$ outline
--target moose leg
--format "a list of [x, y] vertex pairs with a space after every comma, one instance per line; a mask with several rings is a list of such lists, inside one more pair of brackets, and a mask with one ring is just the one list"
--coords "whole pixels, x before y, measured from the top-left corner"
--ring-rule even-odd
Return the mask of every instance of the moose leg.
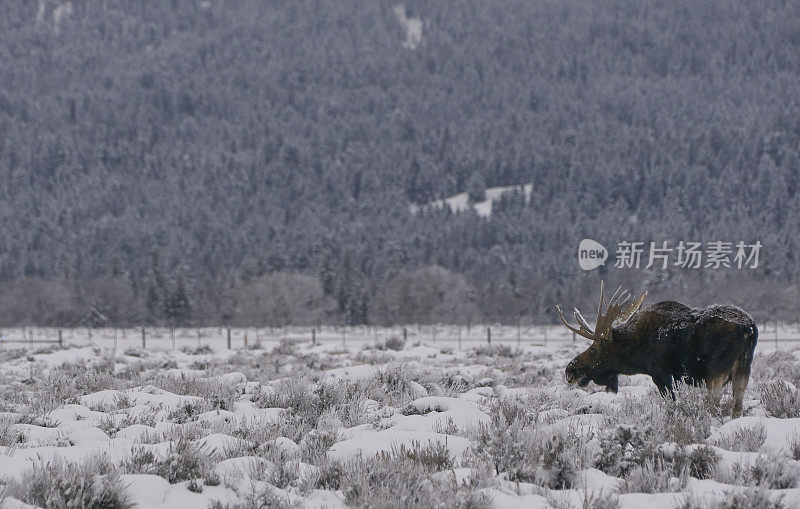
[[743, 399], [746, 388], [748, 384], [750, 372], [749, 368], [743, 368], [738, 362], [733, 370], [731, 377], [732, 383], [732, 398], [733, 402], [732, 417], [735, 418], [742, 416], [743, 406]]
[[670, 396], [674, 401], [675, 397], [673, 387], [672, 378], [658, 378], [654, 377], [653, 380], [662, 396], [665, 397]]
[[733, 409], [732, 410], [732, 417], [736, 418], [741, 416], [743, 409], [743, 397], [748, 384], [753, 356], [753, 354], [756, 344], [758, 332], [754, 324], [751, 330], [745, 333], [746, 344], [731, 372]]
[[616, 394], [618, 391], [618, 386], [619, 384], [618, 379], [618, 375], [611, 375], [608, 380], [608, 382], [606, 385], [606, 390], [607, 392], [611, 392]]

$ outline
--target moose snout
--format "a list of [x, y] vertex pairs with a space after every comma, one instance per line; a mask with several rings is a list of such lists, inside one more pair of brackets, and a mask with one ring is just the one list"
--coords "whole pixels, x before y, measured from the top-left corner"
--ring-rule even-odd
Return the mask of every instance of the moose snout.
[[576, 368], [576, 363], [574, 359], [566, 366], [565, 371], [566, 381], [569, 383], [574, 383], [577, 381]]

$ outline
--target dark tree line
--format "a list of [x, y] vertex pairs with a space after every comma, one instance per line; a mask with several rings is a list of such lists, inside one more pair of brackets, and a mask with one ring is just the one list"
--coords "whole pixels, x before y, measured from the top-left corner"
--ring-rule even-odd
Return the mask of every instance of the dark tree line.
[[[800, 3], [775, 0], [535, 2], [406, 1], [407, 16], [423, 19], [422, 43], [414, 50], [403, 47], [404, 31], [387, 1], [74, 1], [70, 3], [11, 0], [0, 3], [0, 316], [3, 322], [73, 322], [94, 305], [105, 306], [117, 323], [194, 323], [322, 320], [355, 323], [408, 320], [397, 307], [397, 295], [430, 278], [439, 295], [432, 321], [472, 314], [476, 320], [550, 320], [554, 302], [582, 304], [594, 298], [599, 277], [698, 304], [730, 299], [764, 316], [798, 319], [800, 193]], [[586, 236], [610, 246], [619, 241], [762, 241], [762, 264], [754, 270], [580, 271], [576, 261], [577, 243]], [[430, 209], [413, 215], [408, 207], [463, 192], [479, 202], [486, 187], [532, 183], [530, 201], [514, 192], [495, 203], [492, 217]], [[463, 297], [463, 310], [452, 310], [453, 296]], [[278, 292], [283, 301], [259, 297]]]

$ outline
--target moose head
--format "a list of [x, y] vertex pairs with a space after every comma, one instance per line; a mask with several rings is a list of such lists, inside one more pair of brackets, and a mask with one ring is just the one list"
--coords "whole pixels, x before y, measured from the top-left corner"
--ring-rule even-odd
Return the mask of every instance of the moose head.
[[616, 392], [618, 375], [620, 371], [618, 364], [620, 357], [616, 351], [619, 347], [615, 342], [615, 324], [626, 322], [635, 313], [639, 310], [646, 295], [646, 291], [634, 298], [619, 286], [609, 300], [605, 299], [603, 282], [602, 280], [595, 327], [591, 328], [576, 307], [573, 314], [580, 327], [576, 328], [568, 323], [560, 307], [556, 306], [558, 314], [564, 325], [575, 334], [592, 342], [590, 347], [571, 361], [565, 369], [566, 379], [569, 384], [577, 384], [582, 387], [592, 381]]

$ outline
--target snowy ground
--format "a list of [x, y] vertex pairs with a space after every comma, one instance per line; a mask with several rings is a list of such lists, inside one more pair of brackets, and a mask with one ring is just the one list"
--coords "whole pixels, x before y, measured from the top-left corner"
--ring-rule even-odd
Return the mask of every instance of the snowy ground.
[[[0, 354], [0, 503], [2, 507], [54, 506], [66, 497], [78, 506], [193, 507], [456, 507], [713, 507], [800, 506], [800, 350], [797, 343], [773, 343], [763, 330], [745, 403], [745, 416], [732, 421], [726, 414], [728, 389], [721, 396], [690, 387], [679, 389], [676, 402], [662, 399], [647, 376], [622, 377], [619, 394], [609, 394], [592, 385], [582, 390], [565, 385], [562, 368], [583, 347], [557, 329], [521, 329], [517, 346], [517, 327], [493, 328], [494, 344], [486, 346], [486, 326], [462, 330], [459, 350], [457, 328], [437, 327], [435, 345], [431, 329], [408, 328], [408, 341], [402, 345], [400, 329], [346, 329], [324, 329], [310, 344], [310, 329], [233, 331], [232, 350], [227, 349], [226, 330], [210, 329], [198, 331], [177, 331], [173, 350], [170, 331], [150, 331], [146, 350], [142, 350], [139, 331], [117, 331], [116, 350], [112, 331], [93, 331], [90, 345], [86, 333], [63, 333], [66, 347], [6, 343]], [[44, 339], [55, 332], [36, 330], [33, 340]], [[787, 327], [778, 337], [792, 337], [797, 331]], [[20, 337], [20, 331], [4, 330], [5, 337]], [[245, 333], [249, 334], [247, 350], [242, 349]]]

